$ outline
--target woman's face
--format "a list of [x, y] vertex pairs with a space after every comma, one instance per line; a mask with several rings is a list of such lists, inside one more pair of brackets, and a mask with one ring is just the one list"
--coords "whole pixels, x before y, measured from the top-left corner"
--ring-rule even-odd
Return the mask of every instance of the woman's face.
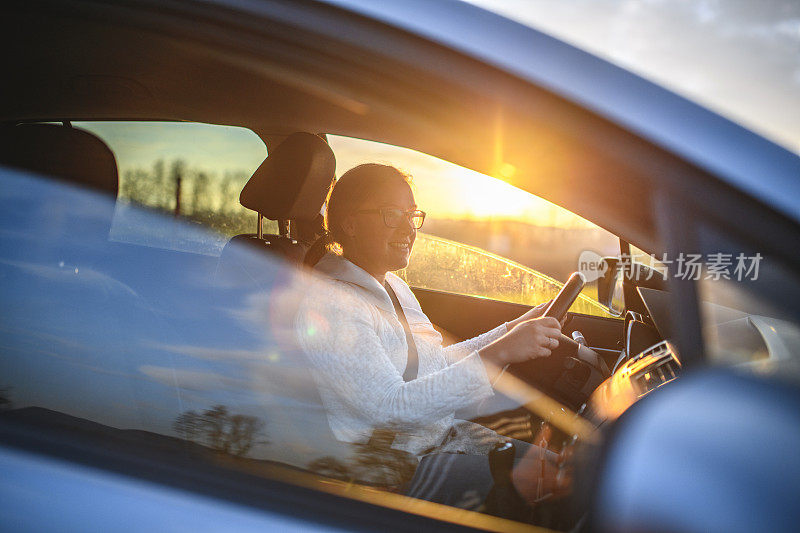
[[377, 211], [383, 208], [398, 208], [404, 211], [417, 209], [413, 194], [409, 185], [404, 182], [399, 182], [395, 185], [385, 188], [361, 205], [356, 212], [347, 217], [345, 230], [350, 238], [344, 253], [349, 259], [374, 276], [381, 278], [389, 271], [394, 271], [407, 267], [416, 236], [416, 231], [406, 217], [401, 217], [397, 228], [388, 227], [385, 223], [383, 215]]

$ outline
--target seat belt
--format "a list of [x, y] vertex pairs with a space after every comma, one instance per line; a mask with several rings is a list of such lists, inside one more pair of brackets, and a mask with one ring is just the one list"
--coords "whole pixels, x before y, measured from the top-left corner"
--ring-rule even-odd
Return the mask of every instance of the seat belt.
[[406, 383], [417, 378], [419, 364], [417, 348], [407, 320], [400, 303], [395, 293], [388, 282], [389, 281], [385, 281], [384, 286], [393, 304], [398, 318], [404, 329], [406, 337], [408, 349], [408, 354], [406, 367], [403, 375], [403, 379]]
[[[386, 280], [384, 287], [393, 303], [397, 316], [404, 329], [406, 337], [408, 349], [408, 354], [406, 367], [402, 377], [405, 382], [411, 381], [417, 378], [419, 365], [417, 348], [412, 335], [408, 322], [397, 297], [395, 293]], [[375, 429], [372, 433], [368, 442], [368, 446], [377, 446], [382, 434], [389, 439], [390, 446], [396, 437], [396, 433], [392, 431]]]

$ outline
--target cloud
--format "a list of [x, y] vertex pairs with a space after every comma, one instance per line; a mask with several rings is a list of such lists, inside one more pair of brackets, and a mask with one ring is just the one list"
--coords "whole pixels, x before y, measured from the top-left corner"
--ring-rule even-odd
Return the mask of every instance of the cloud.
[[242, 380], [211, 372], [183, 369], [176, 369], [151, 365], [143, 365], [138, 367], [138, 371], [159, 383], [172, 387], [197, 391], [241, 390], [248, 385]]
[[239, 361], [243, 362], [264, 360], [270, 357], [269, 350], [265, 349], [249, 350], [243, 349], [209, 348], [204, 346], [182, 345], [152, 344], [151, 347], [180, 355], [184, 355], [199, 359], [211, 361], [229, 361], [234, 362]]
[[28, 274], [48, 280], [60, 283], [69, 283], [88, 286], [102, 290], [110, 294], [123, 293], [131, 296], [138, 297], [135, 291], [127, 285], [105, 274], [87, 267], [67, 264], [62, 261], [56, 265], [49, 265], [18, 261], [0, 260], [0, 264], [6, 265], [17, 268]]
[[282, 403], [287, 402], [291, 403], [298, 402], [302, 405], [320, 405], [319, 395], [316, 383], [310, 370], [305, 367], [293, 367], [260, 365], [251, 369], [249, 387], [253, 392], [275, 396]]
[[792, 18], [790, 19], [780, 20], [774, 24], [774, 32], [785, 37], [796, 43], [800, 42], [800, 18]]
[[247, 377], [237, 378], [211, 371], [151, 365], [138, 366], [138, 371], [157, 383], [171, 387], [201, 393], [233, 392], [240, 394], [249, 392], [256, 395], [260, 404], [264, 405], [268, 404], [289, 405], [300, 407], [318, 407], [320, 403], [316, 384], [308, 368], [275, 365], [268, 362], [263, 363], [246, 363], [237, 370]]
[[60, 334], [52, 334], [36, 329], [24, 328], [26, 327], [19, 328], [0, 326], [0, 332], [4, 339], [24, 339], [29, 342], [32, 341], [38, 341], [45, 345], [51, 345], [55, 344], [62, 349], [67, 349], [87, 353], [91, 353], [96, 350], [96, 346], [82, 342], [70, 337], [66, 337], [64, 333]]

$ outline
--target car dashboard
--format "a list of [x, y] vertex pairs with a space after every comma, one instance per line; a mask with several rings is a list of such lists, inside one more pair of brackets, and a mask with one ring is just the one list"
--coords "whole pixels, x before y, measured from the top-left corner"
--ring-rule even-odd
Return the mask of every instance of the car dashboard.
[[[591, 396], [584, 411], [584, 416], [597, 425], [617, 418], [635, 402], [678, 377], [682, 369], [681, 359], [671, 339], [671, 317], [669, 311], [669, 292], [640, 287], [636, 290], [647, 311], [645, 315], [629, 311], [626, 316], [622, 350], [609, 378], [600, 385]], [[702, 302], [702, 313], [708, 320], [704, 333], [710, 362], [743, 367], [760, 368], [785, 363], [792, 360], [791, 354], [800, 352], [800, 330], [791, 323], [775, 318], [753, 314], [709, 302]]]
[[586, 418], [599, 425], [606, 421], [615, 419], [637, 401], [662, 386], [676, 379], [681, 372], [681, 364], [676, 352], [669, 341], [661, 341], [648, 349], [630, 358], [619, 366], [612, 375], [597, 388], [589, 400], [585, 414]]

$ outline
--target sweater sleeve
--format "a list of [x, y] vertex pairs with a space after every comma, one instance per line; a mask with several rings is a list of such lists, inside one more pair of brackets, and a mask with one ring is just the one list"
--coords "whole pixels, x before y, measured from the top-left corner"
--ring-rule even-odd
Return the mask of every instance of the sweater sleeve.
[[449, 346], [443, 349], [447, 360], [448, 364], [452, 365], [480, 349], [499, 338], [507, 332], [506, 324], [501, 325], [487, 332], [473, 338]]
[[307, 298], [301, 306], [296, 321], [296, 333], [300, 344], [316, 371], [318, 378], [344, 402], [376, 426], [390, 426], [403, 427], [425, 425], [452, 414], [455, 410], [493, 394], [483, 363], [477, 353], [473, 353], [438, 371], [405, 383], [400, 373], [392, 363], [376, 331], [375, 321], [369, 304], [355, 295], [327, 293], [316, 294], [314, 298]]

